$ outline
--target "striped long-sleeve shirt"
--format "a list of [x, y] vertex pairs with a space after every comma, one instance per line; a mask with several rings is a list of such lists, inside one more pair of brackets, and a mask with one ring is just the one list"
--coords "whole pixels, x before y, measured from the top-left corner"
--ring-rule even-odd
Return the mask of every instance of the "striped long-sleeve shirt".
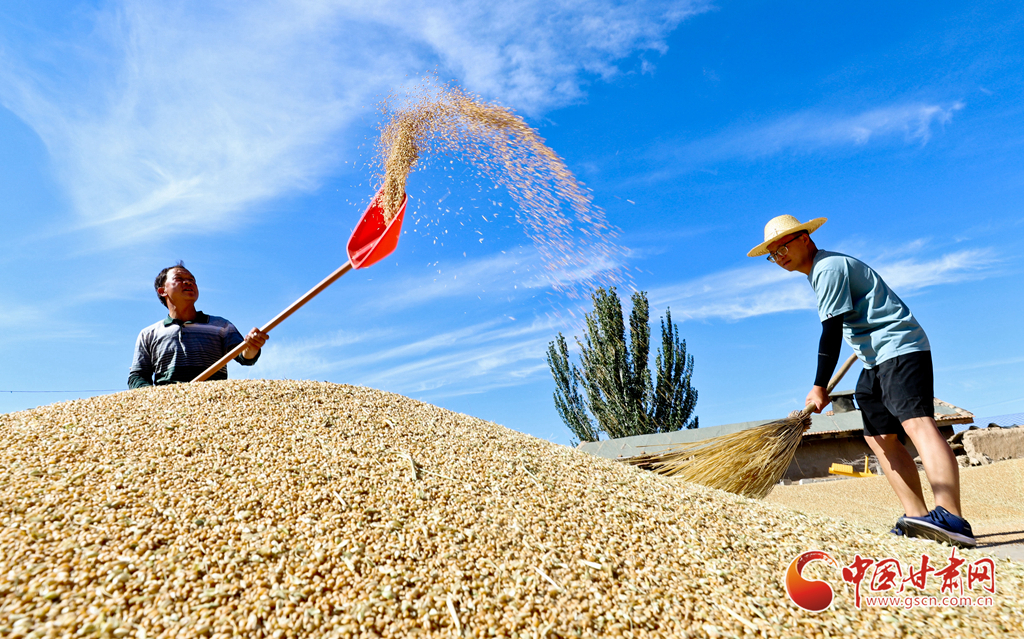
[[[175, 320], [169, 317], [142, 330], [137, 339], [133, 361], [127, 384], [132, 388], [190, 381], [244, 340], [232, 323], [223, 318], [198, 312], [194, 321]], [[211, 381], [228, 379], [226, 365], [210, 377]], [[259, 358], [258, 352], [256, 358], [246, 360], [241, 354], [234, 360], [243, 365], [253, 365]]]

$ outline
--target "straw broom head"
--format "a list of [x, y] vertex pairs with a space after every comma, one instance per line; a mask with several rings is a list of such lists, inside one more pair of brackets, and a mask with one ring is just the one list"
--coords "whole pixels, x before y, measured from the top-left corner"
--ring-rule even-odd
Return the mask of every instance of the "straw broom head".
[[782, 478], [792, 462], [803, 433], [810, 425], [810, 416], [795, 411], [790, 417], [740, 432], [703, 441], [679, 445], [661, 454], [631, 458], [628, 462], [651, 470], [662, 475], [679, 477], [686, 480], [753, 498], [765, 498]]
[[[765, 498], [784, 476], [794, 458], [804, 431], [810, 427], [813, 406], [809, 405], [802, 411], [794, 411], [789, 417], [736, 433], [697, 442], [676, 445], [660, 454], [640, 456], [627, 460], [631, 464], [646, 468], [663, 475], [676, 477], [753, 498]], [[831, 392], [857, 358], [853, 354], [834, 375], [826, 390]]]

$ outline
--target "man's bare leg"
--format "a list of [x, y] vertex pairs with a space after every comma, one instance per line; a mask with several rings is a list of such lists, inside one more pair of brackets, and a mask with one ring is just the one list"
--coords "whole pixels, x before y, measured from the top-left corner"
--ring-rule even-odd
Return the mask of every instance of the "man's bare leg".
[[894, 433], [889, 435], [865, 436], [865, 440], [876, 456], [884, 474], [902, 505], [907, 516], [914, 517], [924, 517], [929, 513], [925, 503], [917, 467], [907, 450]]
[[962, 517], [961, 510], [959, 470], [955, 455], [946, 440], [942, 437], [933, 418], [929, 417], [917, 417], [902, 422], [904, 428], [920, 455], [927, 477], [935, 498], [935, 504], [944, 508], [957, 517]]

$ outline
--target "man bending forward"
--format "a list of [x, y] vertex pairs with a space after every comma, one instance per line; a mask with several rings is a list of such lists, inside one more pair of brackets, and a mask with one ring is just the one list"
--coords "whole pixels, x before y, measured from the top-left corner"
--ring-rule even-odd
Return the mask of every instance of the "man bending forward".
[[[961, 517], [959, 470], [955, 456], [934, 422], [933, 374], [929, 339], [907, 306], [868, 265], [850, 256], [818, 249], [810, 235], [827, 220], [819, 218], [803, 224], [789, 214], [772, 219], [765, 227], [765, 241], [747, 253], [751, 256], [763, 255], [786, 270], [804, 273], [815, 291], [822, 328], [815, 382], [806, 400], [818, 413], [831, 402], [825, 389], [837, 363], [844, 336], [865, 366], [854, 393], [863, 417], [865, 440], [876, 456], [887, 479], [906, 512], [891, 531], [895, 534], [929, 538], [963, 547], [976, 546], [970, 524]], [[903, 443], [908, 435], [918, 451], [935, 498], [936, 507], [929, 512], [924, 500], [917, 467]]]

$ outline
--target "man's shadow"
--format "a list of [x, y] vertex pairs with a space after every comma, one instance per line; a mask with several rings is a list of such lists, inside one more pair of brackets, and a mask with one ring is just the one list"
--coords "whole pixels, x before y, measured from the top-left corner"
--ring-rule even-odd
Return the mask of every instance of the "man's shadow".
[[1024, 529], [1013, 531], [1004, 531], [995, 533], [981, 534], [976, 534], [975, 538], [978, 548], [989, 547], [997, 547], [1011, 545], [1020, 545], [1024, 546]]

